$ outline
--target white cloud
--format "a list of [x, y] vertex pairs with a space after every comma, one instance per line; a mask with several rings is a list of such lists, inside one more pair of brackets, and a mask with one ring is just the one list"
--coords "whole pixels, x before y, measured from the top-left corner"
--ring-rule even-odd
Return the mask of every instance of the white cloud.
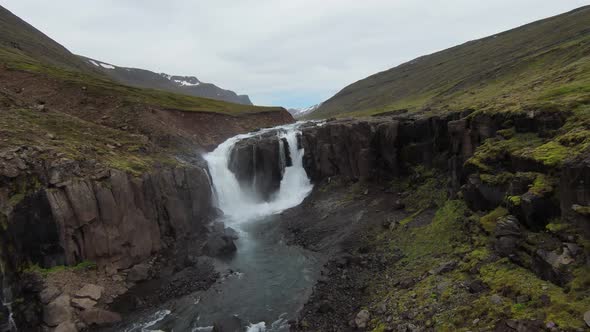
[[348, 84], [416, 57], [582, 6], [587, 1], [575, 0], [562, 1], [548, 0], [492, 0], [484, 2], [469, 0], [435, 0], [427, 1], [405, 0], [288, 0], [218, 0], [214, 1], [194, 0], [63, 0], [55, 1], [33, 0], [0, 0], [1, 4], [73, 51], [117, 65], [138, 67], [171, 74], [194, 75], [201, 80], [250, 95], [256, 104], [281, 104], [288, 107], [313, 104], [329, 97]]

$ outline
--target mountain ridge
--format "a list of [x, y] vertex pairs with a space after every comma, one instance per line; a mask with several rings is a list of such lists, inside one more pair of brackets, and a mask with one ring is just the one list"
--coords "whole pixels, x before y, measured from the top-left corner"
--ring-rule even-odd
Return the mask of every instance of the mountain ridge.
[[78, 55], [83, 61], [93, 66], [98, 70], [115, 81], [135, 87], [156, 89], [193, 96], [225, 101], [233, 103], [248, 105], [253, 105], [248, 95], [239, 95], [233, 91], [221, 88], [211, 83], [204, 83], [194, 76], [171, 75], [164, 73], [158, 73], [145, 69], [119, 66], [109, 63], [84, 56]]

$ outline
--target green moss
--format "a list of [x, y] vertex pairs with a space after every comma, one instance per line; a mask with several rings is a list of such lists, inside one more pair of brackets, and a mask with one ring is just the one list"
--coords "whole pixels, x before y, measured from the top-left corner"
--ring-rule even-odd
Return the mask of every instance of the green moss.
[[508, 160], [511, 154], [514, 154], [524, 149], [540, 145], [542, 141], [537, 135], [529, 133], [525, 134], [518, 134], [509, 139], [500, 139], [492, 138], [488, 139], [480, 146], [476, 150], [473, 156], [466, 161], [464, 165], [473, 167], [478, 170], [485, 173], [494, 173], [494, 164]]
[[23, 272], [29, 273], [33, 273], [38, 274], [45, 277], [52, 274], [64, 271], [75, 271], [90, 270], [98, 268], [97, 267], [96, 263], [89, 261], [84, 261], [74, 266], [65, 266], [61, 265], [48, 268], [41, 268], [38, 264], [34, 264], [26, 268]]
[[521, 267], [515, 265], [507, 259], [503, 259], [496, 262], [488, 264], [480, 269], [480, 276], [485, 283], [489, 285], [493, 292], [501, 293], [505, 289], [509, 289], [517, 294], [522, 294], [530, 296], [533, 304], [538, 302], [541, 295], [549, 296], [551, 300], [551, 304], [547, 306], [512, 305], [512, 309], [513, 318], [524, 319], [536, 318], [539, 313], [543, 313], [547, 321], [553, 321], [561, 328], [570, 329], [581, 328], [585, 325], [582, 319], [583, 314], [590, 306], [590, 298], [585, 297], [580, 299], [573, 293], [565, 293], [562, 288], [540, 279], [531, 272]]
[[432, 169], [426, 168], [422, 166], [418, 166], [413, 169], [413, 175], [409, 177], [405, 178], [401, 181], [394, 181], [393, 187], [406, 192], [407, 196], [402, 199], [407, 211], [412, 212], [419, 212], [429, 208], [442, 206], [447, 197], [447, 193], [444, 189], [446, 185], [444, 177], [440, 176]]
[[13, 207], [17, 205], [25, 198], [25, 194], [23, 193], [19, 193], [14, 195], [9, 199], [9, 205]]
[[385, 332], [387, 328], [385, 324], [381, 323], [380, 323], [371, 331], [374, 332]]
[[531, 158], [544, 164], [544, 165], [552, 167], [561, 165], [567, 157], [571, 156], [571, 151], [566, 147], [555, 141], [551, 141], [529, 151], [522, 152], [524, 156], [530, 156]]
[[505, 216], [509, 214], [509, 212], [506, 208], [502, 207], [498, 207], [486, 215], [481, 217], [480, 220], [481, 225], [486, 232], [490, 234], [495, 230], [496, 224], [498, 219]]
[[494, 186], [499, 185], [504, 185], [509, 183], [514, 179], [515, 175], [515, 174], [508, 172], [502, 172], [498, 174], [481, 174], [480, 177], [483, 183]]
[[560, 233], [564, 231], [565, 231], [571, 227], [571, 225], [566, 223], [559, 223], [558, 221], [556, 222], [551, 222], [545, 226], [547, 230], [553, 233]]
[[521, 205], [521, 200], [522, 202], [521, 196], [508, 196], [507, 199], [509, 203], [513, 206], [517, 207]]
[[516, 133], [516, 131], [514, 127], [510, 127], [512, 128], [498, 130], [496, 133], [502, 137], [506, 139], [510, 139], [513, 138]]
[[556, 183], [556, 180], [544, 174], [538, 174], [535, 179], [532, 185], [529, 189], [529, 193], [530, 192], [538, 196], [544, 196], [552, 192], [554, 187]]
[[590, 216], [590, 206], [584, 206], [576, 204], [572, 206], [572, 210], [577, 213], [581, 215], [588, 216]]
[[469, 272], [477, 266], [484, 262], [488, 260], [492, 255], [490, 251], [487, 247], [477, 247], [466, 255], [463, 261], [460, 266], [461, 270], [465, 272]]

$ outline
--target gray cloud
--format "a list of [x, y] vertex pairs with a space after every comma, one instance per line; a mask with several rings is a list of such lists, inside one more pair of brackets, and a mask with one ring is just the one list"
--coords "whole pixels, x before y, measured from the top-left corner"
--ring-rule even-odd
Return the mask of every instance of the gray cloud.
[[0, 0], [1, 4], [67, 47], [72, 51], [119, 65], [137, 67], [175, 74], [195, 75], [199, 78], [239, 92], [249, 94], [255, 103], [288, 106], [305, 106], [326, 99], [348, 84], [416, 57], [576, 8], [588, 3], [581, 0], [493, 0], [484, 2], [469, 0], [434, 0], [428, 1], [406, 0], [220, 0], [213, 1], [189, 0], [61, 0], [57, 1], [35, 0]]

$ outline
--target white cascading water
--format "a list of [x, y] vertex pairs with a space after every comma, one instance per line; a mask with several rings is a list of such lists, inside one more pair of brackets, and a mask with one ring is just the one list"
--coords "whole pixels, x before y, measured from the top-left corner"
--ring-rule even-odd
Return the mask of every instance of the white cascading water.
[[[297, 136], [302, 132], [297, 128], [301, 125], [297, 123], [265, 130], [259, 132], [240, 135], [231, 138], [222, 143], [212, 152], [205, 155], [217, 200], [217, 207], [223, 211], [225, 216], [237, 222], [250, 220], [277, 213], [300, 204], [311, 191], [312, 186], [303, 167], [303, 158], [304, 150], [298, 148]], [[284, 138], [287, 142], [293, 166], [286, 167], [281, 181], [279, 190], [274, 194], [269, 202], [262, 202], [256, 199], [257, 195], [253, 194], [249, 188], [242, 188], [233, 172], [228, 168], [232, 150], [236, 143], [243, 139], [256, 136], [272, 130], [276, 130], [280, 139]], [[282, 140], [280, 146], [284, 149]]]
[[[303, 167], [304, 150], [298, 148], [298, 135], [302, 134], [299, 129], [301, 122], [236, 136], [228, 139], [211, 152], [204, 156], [209, 168], [212, 189], [216, 198], [216, 205], [224, 214], [225, 221], [240, 233], [240, 248], [236, 257], [229, 263], [235, 271], [239, 271], [243, 277], [229, 278], [224, 281], [230, 294], [218, 293], [218, 289], [206, 291], [199, 296], [199, 302], [194, 304], [200, 311], [186, 307], [176, 308], [176, 315], [186, 315], [185, 310], [199, 320], [202, 314], [206, 316], [218, 316], [215, 310], [209, 312], [209, 306], [223, 308], [238, 305], [228, 316], [242, 310], [239, 296], [245, 296], [244, 302], [248, 303], [246, 311], [258, 312], [256, 305], [263, 307], [265, 312], [269, 310], [268, 306], [278, 301], [283, 291], [277, 291], [273, 284], [285, 279], [293, 287], [293, 292], [297, 292], [306, 279], [291, 277], [300, 273], [306, 275], [307, 263], [312, 264], [311, 255], [303, 256], [298, 249], [290, 249], [285, 246], [251, 234], [247, 229], [258, 221], [264, 222], [265, 217], [299, 205], [311, 191], [313, 187]], [[238, 141], [275, 131], [279, 142], [280, 166], [287, 165], [286, 150], [288, 144], [291, 166], [285, 167], [279, 189], [265, 202], [250, 188], [243, 188], [229, 167], [232, 150]], [[170, 321], [171, 310], [166, 309], [156, 312], [142, 322], [135, 323], [127, 332], [142, 331], [157, 331], [157, 326]], [[285, 314], [279, 313], [279, 317], [273, 322], [250, 322], [244, 317], [249, 324], [245, 330], [249, 332], [265, 332], [288, 331], [289, 327]], [[210, 331], [214, 328], [206, 317], [202, 326], [191, 327], [192, 332]], [[275, 290], [277, 297], [266, 294], [269, 288]], [[285, 302], [290, 303], [293, 296], [287, 295]], [[230, 303], [222, 305], [224, 296]], [[244, 277], [247, 281], [248, 285], [241, 285]], [[276, 246], [276, 250], [270, 250], [269, 246]], [[283, 273], [285, 266], [290, 272]], [[284, 255], [285, 259], [274, 255]], [[279, 263], [290, 262], [284, 266]], [[206, 306], [200, 309], [197, 305]], [[259, 302], [253, 303], [252, 298]], [[294, 272], [300, 266], [301, 270]]]
[[1, 260], [0, 262], [0, 271], [2, 275], [2, 294], [1, 292], [0, 297], [3, 306], [7, 309], [8, 313], [8, 322], [9, 326], [8, 327], [10, 332], [16, 332], [18, 331], [16, 323], [14, 320], [12, 309], [12, 298], [13, 300], [12, 291], [10, 285], [5, 285], [6, 281], [5, 268]]

